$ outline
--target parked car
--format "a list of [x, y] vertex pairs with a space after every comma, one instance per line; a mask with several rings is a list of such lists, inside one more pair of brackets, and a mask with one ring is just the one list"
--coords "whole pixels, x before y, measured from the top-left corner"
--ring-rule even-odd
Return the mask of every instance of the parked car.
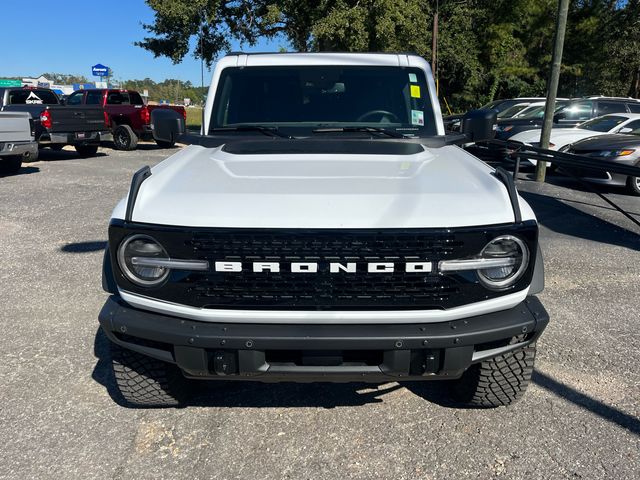
[[[546, 99], [542, 97], [522, 97], [520, 98], [495, 100], [482, 106], [481, 109], [488, 109], [495, 110], [499, 119], [502, 118], [508, 118], [513, 115], [526, 108], [533, 103], [543, 101]], [[451, 131], [460, 131], [460, 122], [464, 115], [465, 114], [454, 115], [444, 116], [443, 120], [446, 130]]]
[[[116, 388], [130, 406], [174, 406], [188, 398], [190, 379], [274, 381], [366, 382], [448, 380], [456, 402], [488, 408], [511, 404], [523, 395], [533, 373], [536, 342], [548, 323], [548, 315], [535, 295], [543, 289], [543, 266], [534, 211], [517, 193], [510, 174], [492, 169], [450, 142], [446, 137], [429, 65], [421, 56], [401, 54], [287, 53], [251, 55], [229, 55], [215, 66], [202, 134], [180, 139], [193, 144], [152, 168], [144, 167], [134, 175], [129, 193], [112, 212], [103, 270], [103, 287], [111, 293], [98, 318], [109, 341]], [[496, 112], [488, 110], [468, 113], [467, 131], [456, 140], [490, 138]], [[184, 123], [177, 112], [154, 112], [154, 135], [163, 142], [184, 132]]]
[[38, 152], [38, 147], [37, 142], [33, 139], [30, 119], [30, 115], [25, 112], [0, 112], [0, 174], [11, 174], [16, 172], [20, 169], [23, 159], [37, 158]]
[[[607, 162], [620, 163], [634, 166], [640, 166], [640, 119], [625, 126], [624, 131], [628, 133], [624, 135], [618, 134], [606, 134], [584, 139], [563, 147], [559, 150], [565, 152], [595, 158]], [[640, 177], [633, 177], [620, 174], [593, 170], [562, 167], [561, 171], [569, 171], [573, 174], [593, 183], [616, 186], [626, 186], [629, 192], [640, 197]]]
[[51, 89], [23, 87], [25, 88], [0, 88], [0, 111], [27, 112], [33, 120], [33, 134], [40, 148], [49, 147], [55, 150], [61, 149], [66, 145], [73, 145], [82, 158], [96, 154], [100, 142], [100, 136], [106, 132], [104, 117], [100, 109], [94, 106], [80, 105], [70, 107], [61, 104], [57, 95]]
[[[496, 135], [496, 139], [505, 140], [520, 132], [537, 128], [541, 128], [544, 116], [545, 102], [535, 102], [512, 117], [506, 118], [499, 118], [497, 122]], [[560, 99], [556, 101], [555, 113], [561, 110], [571, 101], [565, 99]]]
[[[640, 113], [619, 113], [621, 114], [606, 115], [584, 122], [573, 128], [552, 128], [551, 132], [549, 148], [552, 150], [558, 150], [565, 146], [575, 142], [579, 140], [604, 134], [624, 133], [628, 133], [640, 127]], [[533, 146], [539, 146], [541, 130], [527, 130], [511, 137], [511, 140], [521, 142]]]
[[[179, 112], [186, 119], [186, 110], [183, 106], [154, 105], [145, 105], [141, 95], [134, 90], [112, 89], [87, 89], [74, 92], [66, 99], [66, 104], [70, 106], [83, 105], [93, 105], [102, 109], [105, 121], [111, 132], [114, 147], [119, 150], [135, 150], [139, 139], [146, 140], [153, 139], [150, 123], [151, 113], [154, 109], [169, 109]], [[156, 142], [160, 147], [171, 148], [175, 144], [174, 140], [169, 142]]]

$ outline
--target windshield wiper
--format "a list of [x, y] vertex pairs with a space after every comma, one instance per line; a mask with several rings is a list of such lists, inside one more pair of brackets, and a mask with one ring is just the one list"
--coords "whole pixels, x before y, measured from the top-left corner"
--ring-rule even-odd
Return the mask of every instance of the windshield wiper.
[[209, 132], [218, 132], [222, 133], [227, 132], [245, 132], [256, 131], [268, 136], [284, 138], [291, 139], [295, 137], [293, 137], [282, 133], [278, 131], [277, 127], [268, 127], [257, 125], [241, 125], [239, 126], [219, 127], [210, 129]]
[[314, 133], [326, 133], [349, 132], [360, 132], [377, 133], [389, 136], [395, 138], [407, 138], [405, 135], [394, 130], [389, 129], [380, 127], [356, 126], [349, 126], [347, 127], [336, 127], [318, 128], [311, 131]]

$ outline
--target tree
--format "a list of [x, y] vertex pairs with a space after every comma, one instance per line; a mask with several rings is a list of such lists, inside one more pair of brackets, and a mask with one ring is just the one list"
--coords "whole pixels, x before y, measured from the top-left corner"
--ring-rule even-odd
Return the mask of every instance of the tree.
[[[190, 51], [209, 65], [221, 54], [229, 50], [233, 39], [252, 46], [261, 38], [283, 38], [294, 51], [412, 51], [430, 60], [433, 16], [437, 3], [439, 7], [438, 81], [440, 93], [456, 111], [463, 111], [496, 98], [545, 95], [555, 24], [556, 0], [229, 0], [146, 0], [155, 13], [154, 23], [144, 26], [151, 35], [136, 44], [159, 56], [167, 56], [178, 64]], [[640, 0], [572, 0], [570, 10], [560, 88], [560, 95], [571, 96], [599, 93], [611, 95], [640, 95], [640, 4]]]

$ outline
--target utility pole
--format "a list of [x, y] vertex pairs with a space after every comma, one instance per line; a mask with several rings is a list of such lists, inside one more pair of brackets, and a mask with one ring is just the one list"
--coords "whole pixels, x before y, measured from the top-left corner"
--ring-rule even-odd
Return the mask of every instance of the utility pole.
[[431, 65], [436, 85], [436, 94], [438, 97], [439, 89], [437, 71], [437, 58], [438, 36], [438, 22], [439, 4], [439, 0], [436, 0], [436, 8], [434, 16], [433, 24], [432, 47], [432, 60]]
[[[569, 0], [559, 0], [554, 46], [550, 76], [549, 78], [543, 125], [541, 133], [540, 144], [540, 148], [548, 150], [554, 114], [562, 60], [564, 41], [568, 14]], [[536, 181], [541, 182], [545, 182], [546, 170], [546, 162], [538, 161], [536, 167]]]

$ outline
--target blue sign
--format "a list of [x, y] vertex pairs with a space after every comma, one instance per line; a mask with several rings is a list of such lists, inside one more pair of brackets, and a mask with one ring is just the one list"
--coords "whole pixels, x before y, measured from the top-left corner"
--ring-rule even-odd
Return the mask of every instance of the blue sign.
[[105, 66], [101, 64], [97, 64], [93, 66], [92, 67], [92, 75], [102, 77], [109, 76], [110, 71], [109, 67]]
[[91, 83], [79, 84], [81, 83], [73, 83], [72, 86], [74, 91], [85, 89], [91, 89], [95, 88], [95, 84]]

